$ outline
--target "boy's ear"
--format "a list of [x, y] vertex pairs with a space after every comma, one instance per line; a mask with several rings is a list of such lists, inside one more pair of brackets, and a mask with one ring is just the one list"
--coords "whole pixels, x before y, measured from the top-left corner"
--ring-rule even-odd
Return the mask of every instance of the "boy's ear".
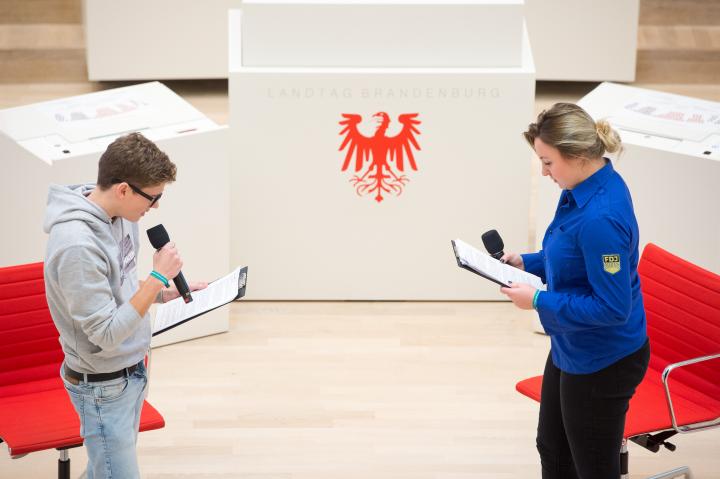
[[128, 194], [129, 190], [129, 186], [125, 183], [118, 183], [111, 186], [114, 190], [114, 194], [116, 198], [121, 199], [122, 199]]

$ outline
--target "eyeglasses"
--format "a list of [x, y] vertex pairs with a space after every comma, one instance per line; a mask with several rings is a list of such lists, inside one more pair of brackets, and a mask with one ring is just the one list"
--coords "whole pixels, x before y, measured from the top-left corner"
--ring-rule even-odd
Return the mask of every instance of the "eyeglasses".
[[[149, 201], [150, 201], [150, 208], [162, 197], [163, 193], [153, 196], [148, 194], [144, 192], [138, 187], [128, 182], [125, 182], [135, 192]], [[114, 179], [112, 183], [121, 183], [125, 181], [123, 181], [118, 179]]]

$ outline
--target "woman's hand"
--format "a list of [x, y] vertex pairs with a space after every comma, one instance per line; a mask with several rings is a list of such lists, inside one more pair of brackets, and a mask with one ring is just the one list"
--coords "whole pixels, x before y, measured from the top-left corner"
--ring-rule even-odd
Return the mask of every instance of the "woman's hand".
[[532, 304], [535, 293], [537, 289], [527, 284], [521, 283], [514, 283], [509, 287], [501, 287], [500, 289], [501, 293], [505, 294], [518, 308], [526, 310], [534, 309]]
[[[181, 297], [176, 287], [172, 286], [171, 288], [164, 289], [161, 291], [163, 303], [170, 301], [176, 298]], [[192, 282], [188, 284], [188, 286], [191, 292], [194, 291], [201, 290], [207, 287], [208, 283], [206, 282]]]
[[521, 270], [524, 270], [524, 263], [521, 255], [516, 253], [505, 253], [500, 260], [500, 261], [510, 265]]

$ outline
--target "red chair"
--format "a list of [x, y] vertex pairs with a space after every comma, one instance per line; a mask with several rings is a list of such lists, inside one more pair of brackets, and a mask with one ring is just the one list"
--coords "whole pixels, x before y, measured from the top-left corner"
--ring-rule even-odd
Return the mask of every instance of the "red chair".
[[[11, 457], [18, 458], [32, 452], [54, 448], [60, 451], [58, 478], [70, 478], [70, 463], [68, 449], [82, 445], [79, 419], [69, 399], [59, 375], [63, 354], [58, 339], [59, 335], [51, 318], [46, 301], [43, 274], [43, 262], [24, 265], [0, 268], [0, 440], [7, 443]], [[141, 416], [140, 431], [164, 428], [164, 418], [146, 401]]]
[[[628, 477], [627, 438], [653, 452], [657, 452], [661, 445], [673, 451], [676, 447], [665, 440], [678, 433], [688, 433], [720, 426], [720, 360], [720, 296], [720, 276], [687, 262], [652, 244], [648, 244], [644, 249], [639, 266], [651, 351], [649, 368], [630, 403], [621, 450], [622, 478]], [[542, 380], [542, 375], [518, 382], [516, 389], [523, 394], [539, 402]], [[690, 479], [691, 473], [687, 466], [653, 476], [653, 479], [673, 478], [683, 475]]]

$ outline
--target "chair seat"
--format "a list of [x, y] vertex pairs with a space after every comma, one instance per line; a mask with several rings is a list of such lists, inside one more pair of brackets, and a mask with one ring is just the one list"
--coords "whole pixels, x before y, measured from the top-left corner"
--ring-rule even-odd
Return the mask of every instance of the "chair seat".
[[[631, 400], [625, 426], [624, 437], [627, 438], [673, 428], [666, 400], [664, 388], [659, 378], [659, 373], [649, 370], [644, 380], [638, 387], [635, 394]], [[671, 388], [673, 404], [680, 425], [688, 424], [715, 419], [720, 408], [720, 397], [717, 401], [716, 407], [712, 409], [699, 404], [699, 402], [707, 403], [707, 396], [698, 397], [698, 402], [693, 400], [692, 391], [679, 387], [677, 395], [673, 385]], [[541, 394], [542, 376], [536, 376], [521, 381], [515, 386], [518, 392], [539, 402]]]
[[[53, 380], [45, 380], [35, 388], [26, 384], [26, 391], [31, 390], [36, 391], [13, 395], [5, 395], [5, 391], [0, 391], [0, 436], [7, 444], [11, 456], [18, 456], [37, 451], [53, 448], [59, 449], [83, 445], [83, 441], [80, 435], [80, 423], [60, 377]], [[140, 431], [158, 429], [164, 427], [164, 420], [157, 410], [145, 401], [141, 415]]]

